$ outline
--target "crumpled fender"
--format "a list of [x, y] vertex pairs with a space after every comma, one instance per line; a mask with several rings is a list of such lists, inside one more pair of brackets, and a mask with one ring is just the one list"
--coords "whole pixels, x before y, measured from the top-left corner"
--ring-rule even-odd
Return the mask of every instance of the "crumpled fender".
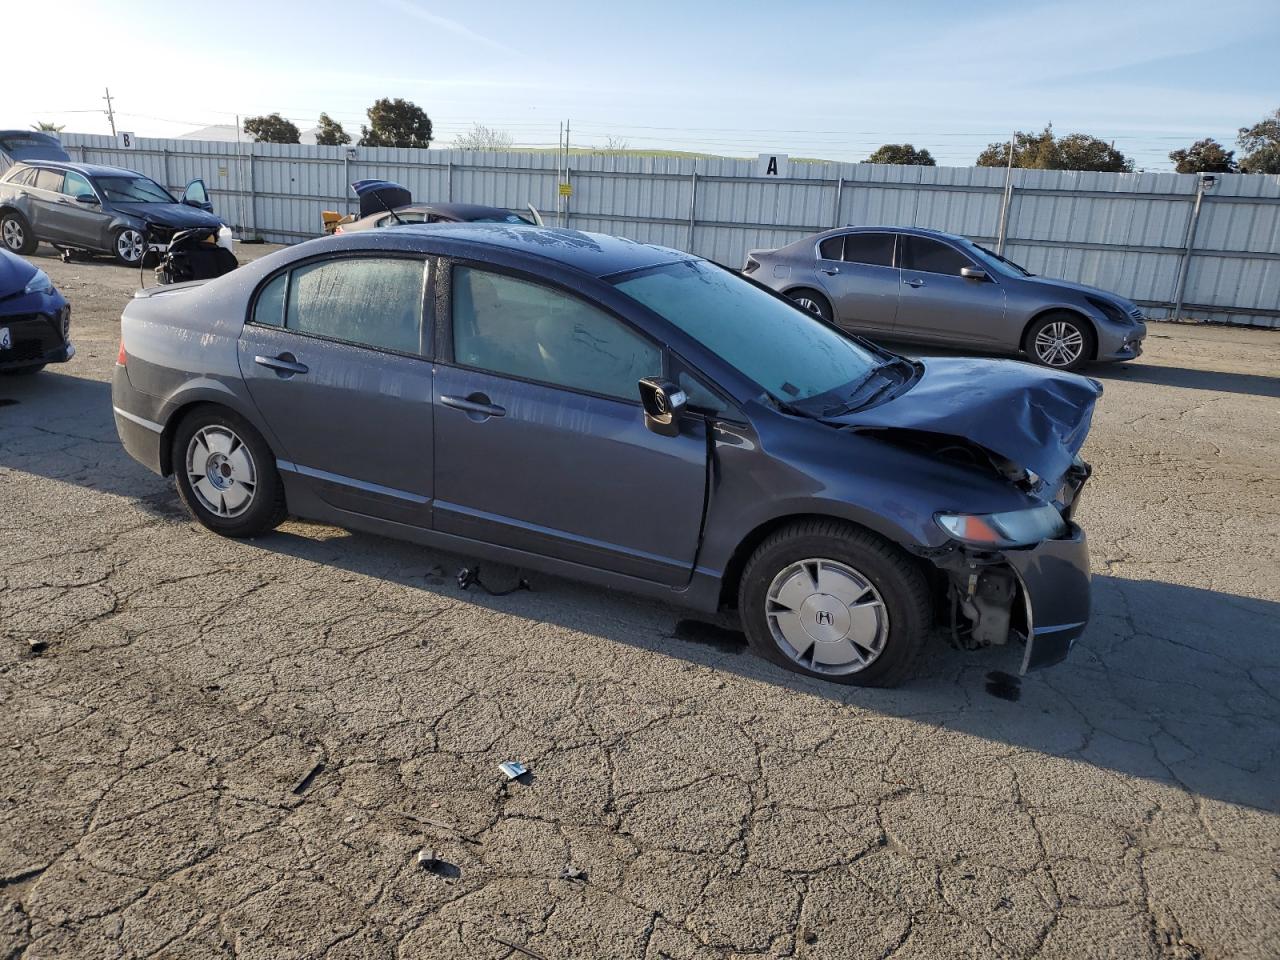
[[886, 403], [834, 418], [855, 431], [910, 430], [962, 437], [1039, 475], [1052, 489], [1065, 474], [1085, 442], [1101, 387], [1095, 380], [1018, 361], [962, 358], [924, 358], [922, 378], [910, 389]]

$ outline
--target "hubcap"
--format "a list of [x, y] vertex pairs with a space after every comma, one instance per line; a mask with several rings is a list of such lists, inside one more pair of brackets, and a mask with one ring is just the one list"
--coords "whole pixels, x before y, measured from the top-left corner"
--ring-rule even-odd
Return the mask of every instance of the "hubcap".
[[117, 248], [122, 258], [130, 262], [135, 262], [141, 258], [143, 254], [144, 241], [142, 235], [136, 231], [131, 229], [122, 231], [117, 240]]
[[821, 310], [817, 302], [809, 297], [801, 297], [795, 298], [794, 302], [803, 309], [815, 314], [821, 316]]
[[1081, 331], [1072, 324], [1064, 321], [1056, 321], [1046, 325], [1036, 336], [1034, 345], [1037, 357], [1047, 365], [1058, 367], [1070, 365], [1078, 360], [1082, 354], [1084, 340]]
[[2, 234], [4, 244], [9, 248], [13, 250], [20, 250], [25, 242], [24, 232], [20, 223], [15, 219], [10, 218], [3, 221]]
[[186, 460], [186, 470], [193, 492], [203, 507], [218, 517], [233, 518], [244, 513], [252, 505], [256, 484], [256, 467], [251, 453], [240, 438], [229, 428], [215, 424], [198, 431], [189, 442]]
[[880, 594], [867, 578], [854, 568], [838, 561], [813, 558], [791, 564], [777, 574], [766, 593], [765, 612], [771, 633], [780, 650], [797, 663], [817, 673], [848, 674], [859, 672], [874, 662], [883, 651], [889, 630], [887, 610]]

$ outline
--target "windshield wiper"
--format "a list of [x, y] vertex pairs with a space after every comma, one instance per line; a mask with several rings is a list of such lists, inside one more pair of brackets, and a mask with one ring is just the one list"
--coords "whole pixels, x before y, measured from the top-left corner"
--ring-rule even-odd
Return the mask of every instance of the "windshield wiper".
[[[915, 368], [913, 363], [905, 357], [895, 356], [870, 368], [842, 405], [828, 408], [823, 411], [823, 416], [833, 416], [842, 414], [867, 405], [886, 391], [906, 381], [897, 381], [884, 375], [884, 371], [894, 367], [905, 365], [914, 373]], [[862, 390], [876, 377], [883, 377], [882, 382], [872, 391], [864, 395], [860, 395]]]

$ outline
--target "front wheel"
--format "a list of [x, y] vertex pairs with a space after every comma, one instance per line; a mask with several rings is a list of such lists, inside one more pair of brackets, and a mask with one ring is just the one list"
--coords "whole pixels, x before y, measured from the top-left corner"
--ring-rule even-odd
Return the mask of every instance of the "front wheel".
[[1093, 359], [1096, 347], [1095, 335], [1087, 322], [1073, 314], [1058, 313], [1048, 315], [1035, 322], [1027, 331], [1024, 348], [1035, 362], [1056, 369], [1073, 371], [1081, 369]]
[[214, 407], [205, 407], [196, 410], [180, 424], [174, 435], [171, 455], [177, 489], [184, 504], [195, 519], [210, 530], [227, 537], [244, 538], [264, 534], [278, 526], [286, 517], [283, 487], [270, 449], [253, 425], [230, 411]]
[[143, 257], [146, 249], [146, 242], [141, 232], [131, 228], [125, 228], [118, 231], [115, 235], [113, 246], [113, 253], [118, 262], [127, 266], [138, 266]]
[[841, 521], [811, 520], [788, 525], [766, 538], [748, 561], [739, 588], [739, 612], [751, 649], [764, 658], [796, 672], [844, 684], [889, 687], [906, 680], [926, 640], [931, 617], [930, 595], [924, 576], [914, 562], [898, 548], [869, 531]]

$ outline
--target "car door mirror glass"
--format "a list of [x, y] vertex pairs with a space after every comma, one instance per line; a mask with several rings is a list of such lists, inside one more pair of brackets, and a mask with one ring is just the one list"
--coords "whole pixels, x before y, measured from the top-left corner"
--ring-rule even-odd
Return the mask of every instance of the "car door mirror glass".
[[99, 202], [96, 196], [91, 193], [83, 193], [76, 196], [75, 200], [80, 203], [90, 205], [97, 205]]
[[641, 402], [643, 407], [646, 427], [655, 433], [664, 436], [677, 436], [680, 428], [680, 419], [687, 403], [687, 395], [674, 381], [658, 378], [643, 378], [638, 383]]
[[960, 275], [965, 278], [980, 281], [989, 279], [986, 271], [979, 268], [971, 267], [962, 267], [960, 271]]

